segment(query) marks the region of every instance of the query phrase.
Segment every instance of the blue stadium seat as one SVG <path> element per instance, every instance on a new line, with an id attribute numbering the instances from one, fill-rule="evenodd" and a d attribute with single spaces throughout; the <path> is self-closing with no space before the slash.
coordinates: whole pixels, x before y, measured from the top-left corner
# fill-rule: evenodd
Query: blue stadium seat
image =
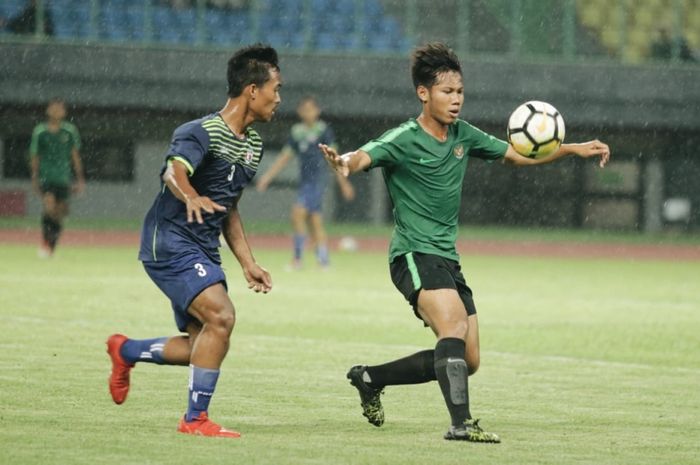
<path id="1" fill-rule="evenodd" d="M 173 10 L 167 7 L 157 6 L 153 8 L 152 24 L 154 37 L 156 41 L 168 43 L 175 43 L 179 42 L 179 32 L 176 25 Z"/>
<path id="2" fill-rule="evenodd" d="M 143 5 L 129 5 L 125 11 L 126 26 L 125 28 L 129 39 L 139 41 L 144 39 L 145 35 L 144 26 L 145 28 L 145 13 Z"/>
<path id="3" fill-rule="evenodd" d="M 179 42 L 192 44 L 196 41 L 197 27 L 197 13 L 195 9 L 191 8 L 186 8 L 188 9 L 174 10 L 174 24 L 179 33 Z"/>
<path id="4" fill-rule="evenodd" d="M 90 36 L 91 28 L 90 19 L 91 15 L 90 6 L 77 0 L 66 0 L 62 1 L 56 0 L 51 4 L 54 21 L 55 32 L 57 36 L 78 38 Z"/>
<path id="5" fill-rule="evenodd" d="M 17 15 L 23 10 L 26 5 L 26 1 L 22 0 L 3 0 L 0 4 L 0 16 L 8 19 Z"/>
<path id="6" fill-rule="evenodd" d="M 124 11 L 120 6 L 113 4 L 107 4 L 101 8 L 99 22 L 100 37 L 116 41 L 124 41 L 128 37 L 126 29 L 126 16 Z"/>
<path id="7" fill-rule="evenodd" d="M 345 16 L 339 15 L 334 15 L 329 18 L 329 29 L 334 32 L 339 33 L 345 34 L 350 33 L 354 30 L 355 24 L 353 19 Z"/>
<path id="8" fill-rule="evenodd" d="M 250 42 L 250 16 L 247 12 L 215 10 L 209 10 L 209 16 L 207 30 L 210 42 L 224 46 L 235 45 Z"/>
<path id="9" fill-rule="evenodd" d="M 327 32 L 321 32 L 316 35 L 315 40 L 315 48 L 319 50 L 326 51 L 336 50 L 340 48 L 335 34 Z"/>

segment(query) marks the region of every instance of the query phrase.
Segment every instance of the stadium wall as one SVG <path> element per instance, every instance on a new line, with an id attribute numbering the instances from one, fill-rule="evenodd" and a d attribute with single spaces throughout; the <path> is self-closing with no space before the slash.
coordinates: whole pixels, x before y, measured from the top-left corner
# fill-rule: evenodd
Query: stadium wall
<path id="1" fill-rule="evenodd" d="M 564 63 L 541 62 L 515 63 L 507 60 L 464 58 L 466 93 L 464 117 L 497 136 L 504 137 L 504 123 L 511 110 L 524 100 L 539 99 L 551 102 L 564 113 L 570 138 L 578 140 L 599 136 L 612 144 L 616 161 L 603 175 L 578 162 L 529 171 L 473 163 L 468 175 L 462 217 L 463 222 L 580 227 L 602 227 L 655 230 L 663 225 L 662 204 L 667 197 L 688 198 L 694 206 L 686 223 L 700 226 L 700 189 L 692 179 L 700 170 L 695 150 L 700 140 L 700 70 L 694 67 L 626 66 L 604 62 Z M 50 96 L 61 95 L 71 104 L 71 116 L 86 139 L 94 139 L 92 157 L 100 157 L 101 140 L 130 140 L 133 159 L 130 180 L 119 182 L 94 179 L 85 197 L 74 201 L 73 214 L 84 216 L 141 217 L 157 190 L 154 181 L 172 129 L 182 122 L 221 107 L 225 94 L 225 65 L 230 52 L 201 50 L 46 44 L 2 43 L 0 47 L 0 138 L 27 137 L 35 123 L 42 118 L 43 104 Z M 341 147 L 351 149 L 419 111 L 408 76 L 408 60 L 404 58 L 283 54 L 281 64 L 284 78 L 283 105 L 275 122 L 259 127 L 268 148 L 265 162 L 269 163 L 284 142 L 298 100 L 308 92 L 319 96 L 327 118 L 335 126 Z M 327 202 L 336 219 L 379 222 L 388 219 L 390 209 L 378 175 L 362 175 L 354 180 L 361 193 L 357 201 L 341 209 L 333 209 L 337 194 L 330 189 Z M 247 193 L 244 206 L 254 218 L 286 220 L 289 203 L 294 194 L 292 166 L 267 194 Z M 0 190 L 28 190 L 28 182 L 7 175 L 0 179 Z M 29 195 L 28 213 L 35 214 L 40 206 Z"/>

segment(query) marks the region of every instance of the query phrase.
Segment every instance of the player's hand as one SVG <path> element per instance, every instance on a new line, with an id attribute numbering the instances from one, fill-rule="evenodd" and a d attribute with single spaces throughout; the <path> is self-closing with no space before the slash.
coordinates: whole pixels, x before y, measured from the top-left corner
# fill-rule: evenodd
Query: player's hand
<path id="1" fill-rule="evenodd" d="M 192 223 L 195 219 L 199 225 L 203 223 L 202 211 L 212 214 L 216 212 L 226 212 L 226 207 L 222 206 L 205 196 L 197 196 L 195 197 L 188 197 L 186 201 L 187 217 L 187 222 Z"/>
<path id="2" fill-rule="evenodd" d="M 334 170 L 341 175 L 345 177 L 348 177 L 350 173 L 349 168 L 347 162 L 344 158 L 339 155 L 335 149 L 325 144 L 319 144 L 319 147 L 323 153 L 324 157 Z"/>
<path id="3" fill-rule="evenodd" d="M 72 189 L 71 189 L 74 194 L 81 194 L 84 192 L 85 188 L 85 181 L 81 179 L 76 182 L 72 185 Z"/>
<path id="4" fill-rule="evenodd" d="M 611 153 L 608 145 L 596 139 L 596 140 L 591 141 L 579 144 L 574 144 L 574 150 L 577 155 L 584 158 L 596 157 L 596 156 L 600 157 L 599 166 L 602 168 L 608 163 Z"/>
<path id="5" fill-rule="evenodd" d="M 251 266 L 243 269 L 244 276 L 248 284 L 248 288 L 253 290 L 257 293 L 261 292 L 264 293 L 268 293 L 272 288 L 272 282 L 270 274 L 268 271 L 257 264 Z"/>

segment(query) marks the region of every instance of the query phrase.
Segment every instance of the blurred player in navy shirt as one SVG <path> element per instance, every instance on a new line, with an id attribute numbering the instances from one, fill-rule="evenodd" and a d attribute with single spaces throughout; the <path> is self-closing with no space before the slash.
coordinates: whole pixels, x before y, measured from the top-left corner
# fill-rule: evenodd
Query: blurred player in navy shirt
<path id="1" fill-rule="evenodd" d="M 106 344 L 113 364 L 108 386 L 114 402 L 120 404 L 125 401 L 130 385 L 130 371 L 136 362 L 190 366 L 188 409 L 178 425 L 178 431 L 189 434 L 236 438 L 239 433 L 225 429 L 208 419 L 208 406 L 215 389 L 221 364 L 228 350 L 235 319 L 234 307 L 227 293 L 226 278 L 221 267 L 219 234 L 223 235 L 229 247 L 240 264 L 249 289 L 266 294 L 273 287 L 269 273 L 256 263 L 247 241 L 237 206 L 243 190 L 253 179 L 263 154 L 262 140 L 250 124 L 271 120 L 281 100 L 279 93 L 281 85 L 277 53 L 273 48 L 258 44 L 238 50 L 228 62 L 228 100 L 222 110 L 182 125 L 175 130 L 161 173 L 160 190 L 144 221 L 139 257 L 148 275 L 170 300 L 178 329 L 188 335 L 141 340 L 130 339 L 120 334 L 111 335 Z"/>
<path id="2" fill-rule="evenodd" d="M 347 178 L 330 173 L 318 144 L 335 145 L 335 138 L 332 128 L 320 118 L 321 111 L 315 97 L 307 96 L 302 99 L 296 110 L 301 121 L 292 127 L 288 141 L 271 167 L 260 178 L 257 184 L 258 191 L 265 191 L 271 182 L 296 154 L 299 165 L 299 185 L 297 198 L 291 210 L 291 216 L 294 233 L 294 252 L 292 269 L 300 269 L 307 232 L 307 221 L 310 226 L 311 238 L 316 250 L 317 262 L 323 267 L 327 267 L 329 263 L 327 237 L 322 218 L 322 203 L 329 175 L 336 177 L 342 194 L 345 200 L 353 200 L 355 191 Z"/>

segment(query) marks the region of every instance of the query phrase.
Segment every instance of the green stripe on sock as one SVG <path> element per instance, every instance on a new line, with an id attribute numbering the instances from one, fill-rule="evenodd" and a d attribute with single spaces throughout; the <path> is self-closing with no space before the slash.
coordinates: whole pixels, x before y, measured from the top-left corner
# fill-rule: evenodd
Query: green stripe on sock
<path id="1" fill-rule="evenodd" d="M 406 256 L 406 258 L 409 270 L 410 271 L 415 291 L 422 288 L 422 283 L 414 259 L 413 255 L 410 251 Z"/>

